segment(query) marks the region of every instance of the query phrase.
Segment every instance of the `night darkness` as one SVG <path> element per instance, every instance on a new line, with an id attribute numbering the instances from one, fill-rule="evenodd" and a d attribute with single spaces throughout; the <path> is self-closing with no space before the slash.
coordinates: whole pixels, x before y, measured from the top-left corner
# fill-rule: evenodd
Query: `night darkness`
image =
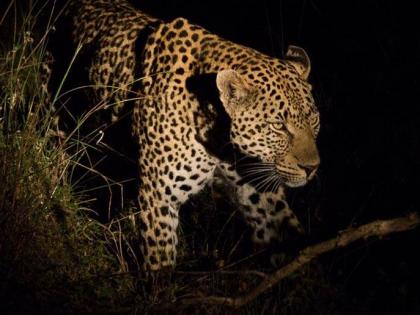
<path id="1" fill-rule="evenodd" d="M 420 212 L 419 192 L 420 158 L 420 105 L 418 94 L 420 90 L 420 23 L 414 1 L 369 0 L 335 1 L 309 0 L 223 0 L 202 1 L 192 0 L 130 0 L 140 10 L 167 21 L 181 16 L 231 41 L 254 48 L 271 56 L 283 57 L 288 45 L 302 46 L 311 58 L 312 68 L 309 80 L 313 85 L 314 96 L 321 114 L 321 130 L 318 143 L 321 156 L 321 165 L 318 178 L 306 187 L 289 192 L 291 206 L 313 222 L 312 231 L 308 235 L 316 242 L 335 235 L 340 230 L 379 219 L 398 217 L 414 211 Z M 338 287 L 349 304 L 343 307 L 343 314 L 420 314 L 420 261 L 418 257 L 420 234 L 418 230 L 391 236 L 384 240 L 367 240 L 340 251 L 322 257 L 320 261 L 330 282 Z M 354 309 L 349 305 L 364 305 Z"/>

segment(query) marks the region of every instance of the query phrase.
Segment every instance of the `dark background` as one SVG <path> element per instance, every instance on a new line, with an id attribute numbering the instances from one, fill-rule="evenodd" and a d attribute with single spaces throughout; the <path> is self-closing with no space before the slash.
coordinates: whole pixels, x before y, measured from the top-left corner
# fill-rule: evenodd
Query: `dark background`
<path id="1" fill-rule="evenodd" d="M 322 162 L 318 180 L 297 192 L 291 192 L 292 208 L 302 211 L 310 207 L 314 224 L 314 237 L 329 236 L 347 227 L 368 222 L 375 219 L 396 217 L 411 211 L 419 211 L 418 177 L 420 173 L 420 129 L 419 109 L 420 24 L 414 2 L 377 0 L 367 1 L 328 1 L 314 0 L 204 1 L 182 0 L 174 1 L 131 1 L 148 14 L 167 20 L 182 16 L 225 38 L 277 57 L 282 57 L 289 44 L 301 46 L 308 52 L 312 62 L 311 82 L 314 86 L 314 95 L 321 113 L 321 129 L 319 144 Z M 419 231 L 412 231 L 381 241 L 370 240 L 359 243 L 347 250 L 331 254 L 322 261 L 333 284 L 339 286 L 348 301 L 357 304 L 368 313 L 397 314 L 420 314 L 420 260 L 416 258 L 419 246 Z"/>

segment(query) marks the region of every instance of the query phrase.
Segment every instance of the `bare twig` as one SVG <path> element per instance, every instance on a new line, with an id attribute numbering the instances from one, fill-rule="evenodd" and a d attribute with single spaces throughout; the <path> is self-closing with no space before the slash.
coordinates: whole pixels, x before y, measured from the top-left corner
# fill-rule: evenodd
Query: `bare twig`
<path id="1" fill-rule="evenodd" d="M 236 297 L 210 296 L 180 299 L 173 303 L 160 304 L 155 306 L 153 310 L 157 310 L 180 309 L 178 308 L 194 305 L 222 305 L 234 308 L 238 308 L 247 304 L 282 280 L 296 271 L 320 255 L 338 248 L 344 247 L 355 241 L 372 237 L 382 237 L 387 235 L 393 233 L 411 230 L 420 224 L 420 216 L 414 212 L 406 216 L 388 220 L 378 220 L 355 228 L 351 228 L 340 232 L 338 236 L 332 239 L 308 247 L 301 251 L 297 258 L 288 264 L 262 280 L 258 285 L 245 295 Z"/>
<path id="2" fill-rule="evenodd" d="M 208 276 L 217 274 L 228 275 L 247 275 L 256 276 L 262 278 L 267 278 L 269 275 L 257 270 L 227 270 L 219 269 L 221 270 L 209 271 L 175 271 L 172 273 L 177 275 L 198 276 Z"/>

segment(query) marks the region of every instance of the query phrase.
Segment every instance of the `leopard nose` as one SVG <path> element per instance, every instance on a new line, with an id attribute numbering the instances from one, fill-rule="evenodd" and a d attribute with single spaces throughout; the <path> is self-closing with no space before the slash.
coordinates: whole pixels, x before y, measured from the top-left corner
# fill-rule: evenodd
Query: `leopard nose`
<path id="1" fill-rule="evenodd" d="M 317 169 L 319 165 L 319 163 L 312 165 L 299 165 L 299 167 L 300 167 L 304 170 L 306 174 L 308 179 L 310 179 L 314 176 Z"/>

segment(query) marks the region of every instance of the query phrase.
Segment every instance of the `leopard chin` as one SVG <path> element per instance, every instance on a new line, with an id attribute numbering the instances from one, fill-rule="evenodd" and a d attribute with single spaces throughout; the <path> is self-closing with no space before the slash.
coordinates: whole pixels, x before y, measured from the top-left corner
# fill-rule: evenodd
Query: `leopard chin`
<path id="1" fill-rule="evenodd" d="M 304 179 L 295 180 L 291 181 L 289 180 L 285 181 L 285 185 L 288 187 L 293 188 L 301 187 L 307 184 L 308 182 L 308 180 L 306 178 Z"/>

